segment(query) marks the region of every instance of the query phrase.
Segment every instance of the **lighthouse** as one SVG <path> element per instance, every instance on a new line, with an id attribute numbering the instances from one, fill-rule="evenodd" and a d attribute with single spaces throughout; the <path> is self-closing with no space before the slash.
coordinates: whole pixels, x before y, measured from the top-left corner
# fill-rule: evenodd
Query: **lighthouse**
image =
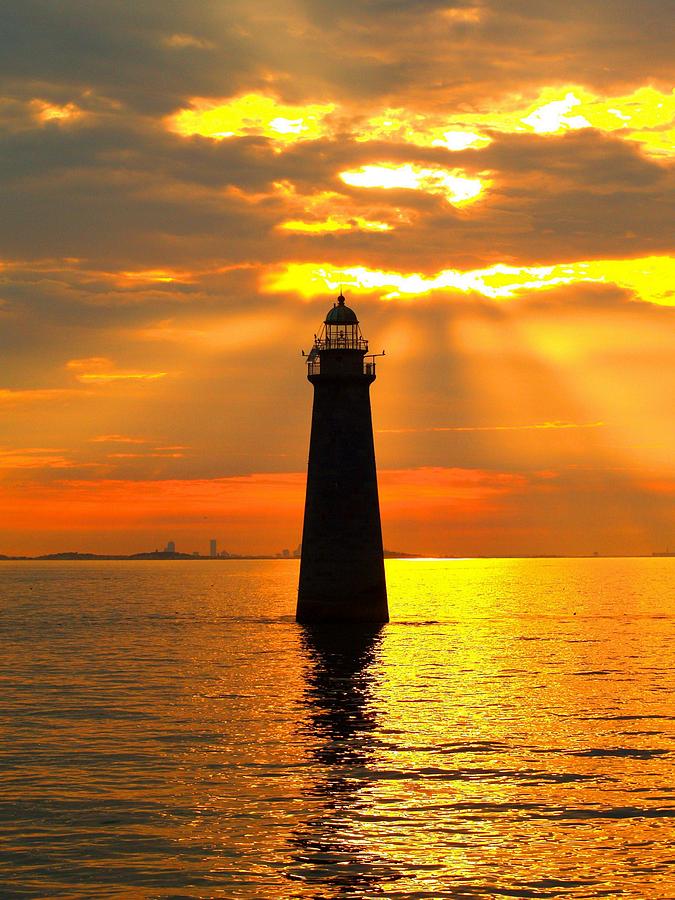
<path id="1" fill-rule="evenodd" d="M 375 355 L 368 355 L 368 342 L 363 338 L 355 312 L 346 305 L 341 292 L 328 314 L 308 356 L 308 378 L 314 390 L 297 612 L 298 622 L 360 622 L 382 623 L 388 621 L 388 611 L 369 387 L 375 380 Z"/>

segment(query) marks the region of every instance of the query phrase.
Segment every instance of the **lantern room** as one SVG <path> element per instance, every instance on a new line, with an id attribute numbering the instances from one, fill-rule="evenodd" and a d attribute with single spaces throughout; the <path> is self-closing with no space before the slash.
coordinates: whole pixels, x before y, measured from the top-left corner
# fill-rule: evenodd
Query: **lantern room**
<path id="1" fill-rule="evenodd" d="M 350 350 L 358 350 L 367 351 L 368 345 L 361 334 L 357 317 L 354 311 L 346 305 L 344 296 L 340 293 L 336 302 L 328 313 L 321 332 L 315 344 L 317 349 Z"/>
<path id="2" fill-rule="evenodd" d="M 353 310 L 345 304 L 345 299 L 341 291 L 336 302 L 327 314 L 319 334 L 315 335 L 312 349 L 307 357 L 308 367 L 308 376 L 321 375 L 352 375 L 356 374 L 374 376 L 374 360 L 364 365 L 364 358 L 368 351 L 368 343 L 361 334 L 358 318 Z"/>
<path id="3" fill-rule="evenodd" d="M 345 305 L 345 299 L 340 292 L 337 302 L 333 304 L 333 308 L 328 310 L 328 314 L 325 319 L 319 335 L 314 337 L 314 350 L 361 350 L 366 354 L 368 350 L 368 341 L 364 340 L 359 327 L 359 321 L 354 310 Z"/>

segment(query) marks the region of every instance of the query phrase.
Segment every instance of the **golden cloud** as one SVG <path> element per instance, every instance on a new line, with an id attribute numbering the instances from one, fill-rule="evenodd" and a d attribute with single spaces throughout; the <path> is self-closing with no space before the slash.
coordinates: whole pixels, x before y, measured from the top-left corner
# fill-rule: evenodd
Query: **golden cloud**
<path id="1" fill-rule="evenodd" d="M 270 270 L 263 276 L 261 286 L 266 292 L 295 292 L 306 298 L 324 295 L 342 286 L 353 293 L 381 292 L 383 300 L 418 296 L 436 292 L 477 293 L 491 299 L 510 299 L 528 292 L 581 282 L 612 284 L 635 293 L 641 300 L 660 305 L 675 305 L 675 258 L 669 256 L 619 260 L 596 260 L 540 266 L 514 266 L 498 264 L 482 269 L 466 271 L 447 269 L 433 275 L 376 270 L 362 266 L 334 267 L 327 263 L 289 263 L 279 268 Z"/>
<path id="2" fill-rule="evenodd" d="M 343 231 L 360 231 L 383 232 L 390 231 L 393 227 L 387 223 L 379 221 L 371 221 L 360 216 L 351 216 L 332 214 L 321 220 L 310 221 L 304 220 L 288 220 L 277 226 L 282 230 L 310 235 Z"/>
<path id="3" fill-rule="evenodd" d="M 325 118 L 336 109 L 334 103 L 295 105 L 281 103 L 273 97 L 252 93 L 229 100 L 213 100 L 198 98 L 192 99 L 190 108 L 181 110 L 166 120 L 169 129 L 185 137 L 196 135 L 220 140 L 237 136 L 263 136 L 285 144 L 316 139 L 329 133 Z"/>
<path id="4" fill-rule="evenodd" d="M 421 113 L 402 107 L 387 108 L 362 117 L 333 103 L 285 104 L 270 95 L 251 93 L 228 100 L 193 98 L 189 108 L 180 110 L 166 121 L 168 129 L 184 136 L 200 135 L 218 140 L 249 135 L 264 136 L 283 145 L 303 140 L 314 140 L 335 134 L 329 116 L 338 110 L 341 115 L 339 126 L 358 142 L 389 141 L 423 147 L 441 147 L 453 152 L 486 146 L 494 133 L 561 134 L 571 130 L 593 128 L 639 144 L 652 156 L 669 157 L 675 155 L 675 91 L 668 94 L 648 84 L 624 95 L 601 95 L 579 85 L 568 84 L 556 87 L 544 86 L 529 101 L 520 94 L 507 95 L 492 107 L 440 115 L 434 112 Z"/>
<path id="5" fill-rule="evenodd" d="M 355 137 L 357 141 L 390 140 L 399 141 L 423 147 L 444 147 L 449 150 L 461 150 L 489 145 L 493 133 L 532 133 L 553 135 L 584 128 L 592 128 L 640 143 L 648 154 L 665 157 L 675 155 L 675 91 L 669 94 L 650 86 L 643 86 L 628 94 L 616 96 L 602 96 L 578 85 L 566 85 L 558 87 L 543 87 L 529 103 L 520 94 L 507 96 L 495 108 L 461 113 L 447 117 L 418 114 L 404 108 L 388 109 L 365 120 Z"/>
<path id="6" fill-rule="evenodd" d="M 104 357 L 89 357 L 91 358 L 73 359 L 66 363 L 66 368 L 74 373 L 77 380 L 83 383 L 108 383 L 122 381 L 153 381 L 167 376 L 168 372 L 122 371 L 116 370 L 113 361 Z"/>

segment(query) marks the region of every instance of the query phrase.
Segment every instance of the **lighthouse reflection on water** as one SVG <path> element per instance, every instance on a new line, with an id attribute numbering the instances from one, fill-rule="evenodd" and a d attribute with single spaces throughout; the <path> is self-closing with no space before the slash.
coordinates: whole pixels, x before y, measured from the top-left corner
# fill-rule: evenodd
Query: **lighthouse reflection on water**
<path id="1" fill-rule="evenodd" d="M 330 310 L 308 356 L 308 379 L 314 387 L 314 393 L 297 611 L 297 620 L 301 622 L 357 621 L 379 623 L 388 621 L 388 611 L 369 388 L 375 379 L 375 356 L 368 353 L 368 342 L 363 338 L 355 312 L 347 306 L 342 292 Z"/>

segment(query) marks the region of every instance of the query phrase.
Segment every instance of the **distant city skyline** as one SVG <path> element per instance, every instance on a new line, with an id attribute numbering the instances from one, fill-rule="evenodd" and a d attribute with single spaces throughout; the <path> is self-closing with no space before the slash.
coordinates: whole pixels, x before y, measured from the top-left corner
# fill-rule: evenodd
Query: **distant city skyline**
<path id="1" fill-rule="evenodd" d="M 203 552 L 190 546 L 178 546 L 174 540 L 167 541 L 165 547 L 136 547 L 125 552 L 109 550 L 101 552 L 81 548 L 53 549 L 33 554 L 21 554 L 8 552 L 6 548 L 0 547 L 0 559 L 30 559 L 42 557 L 61 557 L 74 556 L 81 557 L 92 556 L 117 558 L 148 557 L 167 557 L 229 560 L 262 558 L 267 559 L 299 560 L 301 555 L 301 544 L 292 549 L 286 548 L 280 550 L 268 549 L 256 552 L 244 549 L 237 551 L 220 550 L 214 557 L 211 552 L 212 539 L 208 540 L 208 548 Z M 411 552 L 411 548 L 384 549 L 385 558 L 423 559 L 428 558 L 450 559 L 473 558 L 539 558 L 543 557 L 558 558 L 625 557 L 629 558 L 642 557 L 675 557 L 675 551 L 666 546 L 646 552 L 610 553 L 601 553 L 596 550 L 573 554 L 557 553 L 538 553 L 534 552 L 494 554 L 464 554 L 448 551 L 444 553 L 430 554 L 419 552 Z"/>

